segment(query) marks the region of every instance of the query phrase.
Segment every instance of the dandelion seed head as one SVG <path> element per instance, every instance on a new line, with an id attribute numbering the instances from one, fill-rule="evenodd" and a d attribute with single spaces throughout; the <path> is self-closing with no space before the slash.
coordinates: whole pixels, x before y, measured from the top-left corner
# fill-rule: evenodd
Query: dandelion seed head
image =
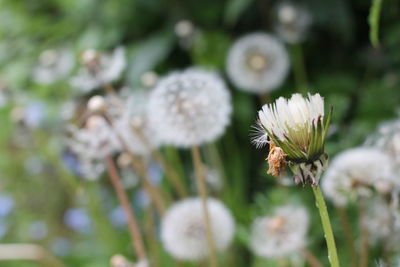
<path id="1" fill-rule="evenodd" d="M 106 107 L 107 107 L 106 102 L 103 96 L 97 95 L 95 95 L 90 98 L 87 103 L 87 108 L 89 111 L 94 113 L 99 112 L 105 111 Z"/>
<path id="2" fill-rule="evenodd" d="M 87 93 L 106 84 L 110 83 L 116 80 L 120 77 L 126 66 L 125 51 L 123 47 L 119 47 L 114 50 L 112 54 L 101 54 L 97 52 L 92 50 L 88 50 L 84 52 L 82 56 L 82 60 L 85 65 L 84 67 L 80 69 L 77 75 L 73 77 L 70 81 L 71 86 L 77 90 L 83 93 Z"/>
<path id="3" fill-rule="evenodd" d="M 228 76 L 237 87 L 242 90 L 254 93 L 263 93 L 273 91 L 281 85 L 286 77 L 289 69 L 289 58 L 286 49 L 280 41 L 271 35 L 263 33 L 253 33 L 245 36 L 236 41 L 229 50 L 226 66 Z"/>
<path id="4" fill-rule="evenodd" d="M 174 145 L 180 147 L 188 147 L 213 141 L 223 134 L 227 126 L 230 122 L 230 116 L 232 111 L 230 94 L 221 78 L 213 72 L 200 69 L 190 69 L 185 71 L 173 73 L 160 80 L 157 86 L 151 93 L 148 107 L 149 119 L 150 122 L 160 135 L 160 139 L 165 143 Z"/>
<path id="5" fill-rule="evenodd" d="M 302 41 L 306 38 L 307 32 L 312 22 L 312 19 L 309 11 L 305 8 L 299 5 L 289 2 L 282 2 L 277 6 L 276 11 L 276 18 L 275 28 L 277 33 L 285 42 L 293 44 L 298 43 Z"/>
<path id="6" fill-rule="evenodd" d="M 182 20 L 175 24 L 175 32 L 178 37 L 183 38 L 189 37 L 193 32 L 194 31 L 194 27 L 191 21 L 187 20 Z"/>
<path id="7" fill-rule="evenodd" d="M 165 248 L 174 258 L 182 260 L 188 260 L 195 261 L 203 259 L 208 256 L 208 250 L 206 236 L 206 227 L 204 221 L 201 199 L 197 198 L 189 198 L 176 203 L 168 210 L 162 222 L 161 231 L 161 239 Z M 221 202 L 210 197 L 207 202 L 210 218 L 210 222 L 213 234 L 214 241 L 217 251 L 222 252 L 228 247 L 232 240 L 235 226 L 231 213 Z"/>
<path id="8" fill-rule="evenodd" d="M 58 49 L 54 49 L 46 50 L 41 53 L 39 57 L 38 64 L 34 67 L 33 72 L 33 79 L 36 83 L 45 85 L 49 85 L 66 78 L 71 71 L 74 66 L 75 62 L 73 53 L 69 50 L 65 48 L 60 48 Z"/>
<path id="9" fill-rule="evenodd" d="M 354 148 L 349 149 L 339 154 L 333 159 L 322 180 L 322 188 L 327 198 L 331 199 L 335 203 L 342 206 L 347 204 L 349 201 L 353 201 L 360 197 L 371 197 L 376 189 L 384 188 L 390 185 L 393 186 L 395 182 L 394 178 L 393 167 L 389 156 L 378 149 L 365 147 Z"/>
<path id="10" fill-rule="evenodd" d="M 305 246 L 306 242 L 306 235 L 309 223 L 309 217 L 306 208 L 289 205 L 278 207 L 273 214 L 274 215 L 257 218 L 252 225 L 251 238 L 250 244 L 254 253 L 259 256 L 269 258 L 277 258 L 284 257 L 297 252 Z"/>

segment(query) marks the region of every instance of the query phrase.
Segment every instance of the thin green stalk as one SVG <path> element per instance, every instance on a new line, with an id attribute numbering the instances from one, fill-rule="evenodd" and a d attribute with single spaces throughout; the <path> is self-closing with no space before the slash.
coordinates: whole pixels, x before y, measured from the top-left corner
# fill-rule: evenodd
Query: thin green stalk
<path id="1" fill-rule="evenodd" d="M 293 61 L 293 67 L 295 82 L 297 89 L 301 92 L 307 92 L 308 90 L 308 82 L 306 69 L 301 45 L 297 44 L 294 44 L 291 49 Z"/>
<path id="2" fill-rule="evenodd" d="M 209 253 L 209 267 L 218 267 L 218 261 L 214 242 L 213 235 L 210 218 L 207 203 L 207 190 L 205 182 L 204 171 L 203 163 L 202 162 L 199 147 L 194 145 L 191 150 L 193 162 L 195 170 L 196 182 L 197 187 L 202 203 L 202 207 L 204 216 L 206 232 L 207 241 Z"/>
<path id="3" fill-rule="evenodd" d="M 328 258 L 330 263 L 332 267 L 338 267 L 340 266 L 336 248 L 334 237 L 332 229 L 326 204 L 319 186 L 318 185 L 316 186 L 312 186 L 313 191 L 316 201 L 316 205 L 319 211 L 323 228 L 326 241 L 328 250 Z"/>

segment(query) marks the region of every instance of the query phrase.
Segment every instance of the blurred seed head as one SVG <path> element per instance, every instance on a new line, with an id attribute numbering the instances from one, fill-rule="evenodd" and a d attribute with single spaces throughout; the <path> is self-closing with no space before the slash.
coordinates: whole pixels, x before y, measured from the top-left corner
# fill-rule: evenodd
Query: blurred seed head
<path id="1" fill-rule="evenodd" d="M 286 50 L 283 44 L 276 38 L 270 34 L 262 33 L 253 33 L 244 36 L 237 40 L 232 46 L 229 51 L 226 64 L 227 75 L 238 88 L 251 93 L 263 93 L 272 91 L 276 89 L 282 84 L 286 77 L 289 69 L 289 58 Z"/>
<path id="2" fill-rule="evenodd" d="M 309 223 L 309 217 L 305 208 L 291 205 L 287 205 L 276 208 L 272 215 L 258 218 L 253 222 L 250 241 L 251 247 L 254 253 L 259 256 L 269 258 L 281 258 L 298 252 L 305 247 L 307 240 L 306 236 Z"/>
<path id="3" fill-rule="evenodd" d="M 346 205 L 349 201 L 353 201 L 361 197 L 369 197 L 373 196 L 374 192 L 396 185 L 396 177 L 393 171 L 393 163 L 390 157 L 386 154 L 378 149 L 365 147 L 359 147 L 357 148 L 349 149 L 339 154 L 333 159 L 322 180 L 322 188 L 327 198 L 341 206 Z"/>
<path id="4" fill-rule="evenodd" d="M 175 32 L 178 37 L 182 38 L 186 38 L 193 34 L 194 30 L 194 26 L 191 21 L 187 20 L 182 20 L 175 24 Z"/>
<path id="5" fill-rule="evenodd" d="M 147 72 L 146 72 L 142 75 L 141 75 L 140 79 L 143 86 L 147 88 L 153 88 L 156 84 L 158 80 L 158 76 L 155 72 L 149 71 Z"/>
<path id="6" fill-rule="evenodd" d="M 206 228 L 203 213 L 201 199 L 197 198 L 188 198 L 174 204 L 167 212 L 162 221 L 161 230 L 161 239 L 165 248 L 174 258 L 182 260 L 198 261 L 207 257 L 208 253 L 206 234 Z M 222 252 L 228 247 L 232 240 L 235 226 L 233 218 L 229 210 L 219 201 L 215 199 L 209 198 L 207 202 L 210 218 L 210 222 L 213 234 L 214 241 L 217 251 Z"/>
<path id="7" fill-rule="evenodd" d="M 312 22 L 311 14 L 306 8 L 294 3 L 288 2 L 280 2 L 276 8 L 276 19 L 275 28 L 277 33 L 285 42 L 293 44 L 298 43 L 302 41 L 306 38 L 307 33 Z"/>
<path id="8" fill-rule="evenodd" d="M 87 103 L 87 108 L 90 112 L 95 113 L 100 113 L 105 111 L 107 107 L 106 101 L 105 101 L 104 97 L 99 95 L 95 95 L 90 98 Z"/>
<path id="9" fill-rule="evenodd" d="M 208 142 L 212 142 L 224 133 L 226 127 L 230 122 L 230 117 L 232 109 L 230 94 L 223 81 L 216 73 L 200 69 L 189 69 L 185 71 L 172 73 L 160 80 L 156 87 L 150 94 L 148 109 L 149 121 L 159 135 L 161 141 L 180 147 L 189 147 L 195 145 L 200 145 Z"/>

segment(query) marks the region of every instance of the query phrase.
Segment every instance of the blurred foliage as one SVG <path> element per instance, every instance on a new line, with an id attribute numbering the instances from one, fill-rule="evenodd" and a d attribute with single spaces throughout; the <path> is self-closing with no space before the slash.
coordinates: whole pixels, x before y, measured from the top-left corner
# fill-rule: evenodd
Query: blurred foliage
<path id="1" fill-rule="evenodd" d="M 10 103 L 1 108 L 0 155 L 0 194 L 10 194 L 15 200 L 14 212 L 7 218 L 8 231 L 2 238 L 2 243 L 19 242 L 36 242 L 53 251 L 57 250 L 54 244 L 60 238 L 67 240 L 68 253 L 59 255 L 68 266 L 100 267 L 108 266 L 111 255 L 119 253 L 132 257 L 129 238 L 125 228 L 117 228 L 110 223 L 109 212 L 118 204 L 106 179 L 95 182 L 81 180 L 70 173 L 61 163 L 63 121 L 59 119 L 60 108 L 64 102 L 77 97 L 66 80 L 47 86 L 37 84 L 32 79 L 32 72 L 42 51 L 62 46 L 69 47 L 77 59 L 84 49 L 93 48 L 107 51 L 121 45 L 127 49 L 128 67 L 125 73 L 125 84 L 134 87 L 140 86 L 140 77 L 145 71 L 153 70 L 162 75 L 174 70 L 199 65 L 210 67 L 223 74 L 227 50 L 237 37 L 249 32 L 262 31 L 273 32 L 272 8 L 277 1 L 257 0 L 184 0 L 0 0 L 0 80 L 14 94 L 22 93 L 30 99 L 41 101 L 46 105 L 45 119 L 38 128 L 27 130 L 25 125 L 16 124 L 10 119 L 13 107 Z M 361 144 L 380 122 L 395 117 L 400 103 L 400 2 L 393 0 L 381 1 L 375 0 L 370 17 L 372 43 L 377 44 L 379 12 L 381 14 L 379 24 L 380 45 L 374 48 L 370 44 L 368 17 L 371 5 L 370 1 L 353 1 L 337 0 L 331 1 L 305 0 L 301 2 L 311 10 L 313 23 L 309 37 L 301 46 L 309 91 L 318 92 L 335 108 L 331 134 L 325 148 L 331 156 L 344 149 Z M 254 217 L 265 213 L 276 205 L 289 202 L 306 203 L 312 216 L 309 247 L 327 267 L 322 230 L 317 213 L 310 210 L 315 205 L 309 188 L 278 186 L 274 178 L 266 175 L 265 149 L 258 150 L 249 143 L 249 132 L 261 104 L 258 97 L 237 90 L 229 83 L 233 97 L 233 120 L 226 134 L 218 142 L 203 147 L 204 155 L 211 155 L 217 150 L 224 169 L 225 187 L 220 196 L 233 212 L 237 221 L 236 245 L 225 255 L 228 266 L 281 266 L 277 263 L 253 258 L 247 248 L 248 227 Z M 77 206 L 86 207 L 92 219 L 91 232 L 78 234 L 64 225 L 63 218 L 66 209 Z M 189 49 L 183 48 L 174 32 L 175 24 L 184 19 L 190 20 L 197 29 Z M 188 152 L 165 148 L 163 152 L 178 169 L 178 162 L 183 161 L 182 172 L 191 168 Z M 293 94 L 298 89 L 293 71 L 281 88 L 271 93 L 270 99 Z M 28 229 L 34 221 L 45 221 L 48 228 L 48 235 L 40 240 L 34 240 Z M 339 244 L 344 242 L 335 211 L 331 209 L 334 226 Z M 170 259 L 157 243 L 163 266 L 173 266 Z M 0 262 L 0 266 L 37 266 L 27 262 Z M 346 262 L 350 256 L 345 246 L 338 246 L 342 261 Z M 352 224 L 357 225 L 357 212 L 350 208 Z M 371 259 L 380 252 L 378 248 L 372 252 Z M 145 222 L 146 210 L 139 214 Z M 211 160 L 213 156 L 207 156 L 213 165 L 217 160 Z"/>

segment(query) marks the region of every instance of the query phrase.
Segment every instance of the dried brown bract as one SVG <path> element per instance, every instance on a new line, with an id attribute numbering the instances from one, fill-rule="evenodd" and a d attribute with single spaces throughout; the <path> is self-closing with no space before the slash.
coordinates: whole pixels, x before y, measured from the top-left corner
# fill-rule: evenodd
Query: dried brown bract
<path id="1" fill-rule="evenodd" d="M 272 175 L 276 177 L 279 177 L 285 168 L 287 164 L 286 157 L 287 156 L 280 147 L 275 146 L 271 141 L 270 146 L 270 150 L 267 158 L 265 159 L 268 161 L 269 169 L 267 173 Z"/>

